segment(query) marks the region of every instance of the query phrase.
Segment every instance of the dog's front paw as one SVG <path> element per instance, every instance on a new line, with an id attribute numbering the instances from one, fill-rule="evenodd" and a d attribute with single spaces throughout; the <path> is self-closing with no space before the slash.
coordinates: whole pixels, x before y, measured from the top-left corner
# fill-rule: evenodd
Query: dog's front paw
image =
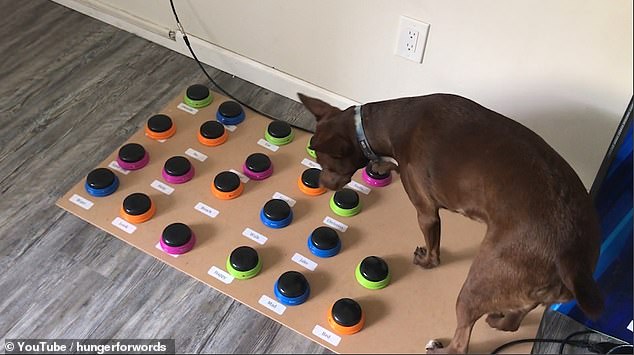
<path id="1" fill-rule="evenodd" d="M 446 353 L 446 349 L 444 348 L 442 342 L 438 341 L 440 340 L 433 339 L 426 344 L 426 352 L 427 354 L 431 354 Z"/>
<path id="2" fill-rule="evenodd" d="M 439 265 L 440 261 L 438 256 L 430 255 L 425 247 L 417 247 L 414 253 L 413 263 L 422 267 L 423 268 L 428 269 L 433 268 Z"/>

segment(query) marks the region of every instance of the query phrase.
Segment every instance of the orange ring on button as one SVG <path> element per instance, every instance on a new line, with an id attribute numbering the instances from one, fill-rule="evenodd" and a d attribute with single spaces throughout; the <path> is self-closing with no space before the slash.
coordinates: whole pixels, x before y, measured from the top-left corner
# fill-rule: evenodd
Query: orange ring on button
<path id="1" fill-rule="evenodd" d="M 298 186 L 300 190 L 301 191 L 306 194 L 312 196 L 318 196 L 326 192 L 327 191 L 326 189 L 322 187 L 316 188 L 311 188 L 303 184 L 301 176 L 299 176 L 298 179 Z"/>
<path id="2" fill-rule="evenodd" d="M 362 310 L 360 321 L 356 325 L 347 327 L 340 325 L 333 319 L 332 314 L 332 307 L 328 314 L 327 320 L 330 326 L 334 331 L 340 334 L 345 335 L 351 335 L 356 333 L 360 331 L 363 327 L 365 323 L 365 314 Z"/>
<path id="3" fill-rule="evenodd" d="M 236 190 L 229 192 L 224 192 L 217 189 L 212 182 L 211 185 L 211 191 L 214 196 L 219 199 L 224 200 L 228 200 L 236 198 L 241 195 L 244 189 L 244 185 L 241 181 L 239 186 Z"/>
<path id="4" fill-rule="evenodd" d="M 136 224 L 142 223 L 147 221 L 151 219 L 155 213 L 156 209 L 155 204 L 151 200 L 150 208 L 149 210 L 142 214 L 138 215 L 131 215 L 126 212 L 122 206 L 120 210 L 120 216 L 125 220 L 131 223 Z"/>
<path id="5" fill-rule="evenodd" d="M 217 138 L 213 139 L 206 138 L 201 135 L 199 130 L 197 135 L 198 141 L 202 144 L 206 146 L 210 146 L 211 147 L 220 145 L 227 141 L 228 137 L 227 131 L 225 130 L 221 136 Z"/>
<path id="6" fill-rule="evenodd" d="M 167 139 L 173 136 L 176 132 L 176 128 L 175 124 L 171 124 L 173 125 L 167 131 L 161 132 L 154 132 L 149 129 L 147 125 L 145 127 L 145 134 L 149 137 L 156 140 Z"/>

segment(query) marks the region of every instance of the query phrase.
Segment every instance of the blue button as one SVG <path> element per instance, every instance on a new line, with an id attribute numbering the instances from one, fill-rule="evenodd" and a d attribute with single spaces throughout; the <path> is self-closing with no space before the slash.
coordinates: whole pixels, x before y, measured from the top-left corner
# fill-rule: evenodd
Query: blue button
<path id="1" fill-rule="evenodd" d="M 87 192 L 91 195 L 97 197 L 104 197 L 110 195 L 116 191 L 119 185 L 119 180 L 117 176 L 115 174 L 114 179 L 114 180 L 111 185 L 104 187 L 106 188 L 99 189 L 91 187 L 86 181 L 85 185 L 84 185 Z"/>
<path id="2" fill-rule="evenodd" d="M 278 281 L 276 281 L 274 287 L 274 293 L 276 297 L 281 303 L 285 305 L 292 306 L 299 305 L 303 303 L 308 299 L 310 292 L 310 286 L 306 283 L 306 291 L 301 295 L 297 297 L 289 297 L 282 295 L 278 288 Z"/>
<path id="3" fill-rule="evenodd" d="M 263 208 L 260 213 L 260 218 L 263 224 L 268 227 L 278 229 L 283 228 L 287 226 L 292 222 L 293 216 L 292 210 L 286 218 L 277 221 L 267 218 L 264 212 Z"/>

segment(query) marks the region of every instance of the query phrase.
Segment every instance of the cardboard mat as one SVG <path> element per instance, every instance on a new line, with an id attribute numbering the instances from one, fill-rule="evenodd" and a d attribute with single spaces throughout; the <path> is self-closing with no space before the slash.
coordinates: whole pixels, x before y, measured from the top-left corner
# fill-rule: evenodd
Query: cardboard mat
<path id="1" fill-rule="evenodd" d="M 339 217 L 329 208 L 330 191 L 315 197 L 304 194 L 298 187 L 297 179 L 314 161 L 305 150 L 310 134 L 294 128 L 295 138 L 290 144 L 278 147 L 263 143 L 265 129 L 271 121 L 248 110 L 244 121 L 228 132 L 228 140 L 220 146 L 208 147 L 199 143 L 196 137 L 202 122 L 215 119 L 218 106 L 228 98 L 215 93 L 210 106 L 196 110 L 184 105 L 182 93 L 159 112 L 170 116 L 176 126 L 176 134 L 163 142 L 150 139 L 142 128 L 127 141 L 141 144 L 150 155 L 149 164 L 140 170 L 124 172 L 112 168 L 118 149 L 98 166 L 112 169 L 121 183 L 115 193 L 105 197 L 95 197 L 88 194 L 82 180 L 57 201 L 58 206 L 145 252 L 338 353 L 422 353 L 429 339 L 436 338 L 447 344 L 456 328 L 455 301 L 487 227 L 450 212 L 442 211 L 441 266 L 425 271 L 412 263 L 414 247 L 425 244 L 413 209 L 396 174 L 388 187 L 365 189 L 360 170 L 353 178 L 361 200 L 362 211 L 354 217 Z M 274 167 L 274 175 L 264 180 L 246 182 L 243 194 L 234 200 L 219 200 L 211 194 L 210 186 L 217 173 L 231 169 L 241 172 L 245 158 L 256 151 L 268 155 Z M 481 318 L 474 329 L 469 351 L 483 353 L 511 340 L 535 337 L 542 312 L 541 307 L 529 314 L 518 332 L 510 333 L 490 329 Z M 364 311 L 366 322 L 362 331 L 352 335 L 339 335 L 328 325 L 327 314 L 335 301 L 345 297 L 356 300 Z M 274 283 L 281 274 L 290 270 L 302 272 L 310 284 L 310 296 L 303 305 L 284 306 L 275 300 Z M 262 270 L 256 277 L 247 280 L 231 279 L 226 272 L 226 259 L 233 249 L 243 245 L 255 248 L 262 262 Z M 387 262 L 393 279 L 386 288 L 378 290 L 365 289 L 355 280 L 355 270 L 360 261 L 371 255 L 379 256 Z M 194 232 L 197 238 L 194 249 L 175 258 L 157 247 L 163 228 L 174 222 L 186 223 Z M 320 258 L 312 254 L 306 245 L 310 232 L 329 221 L 339 228 L 342 248 L 339 254 L 330 258 Z M 124 197 L 139 191 L 150 196 L 156 207 L 156 214 L 147 222 L 134 225 L 117 219 Z M 293 221 L 288 227 L 277 229 L 267 227 L 260 220 L 260 212 L 265 202 L 280 194 L 293 200 Z M 195 169 L 195 177 L 185 184 L 168 184 L 161 175 L 165 160 L 177 155 L 187 157 Z M 526 344 L 509 348 L 513 352 L 530 352 L 531 345 Z"/>

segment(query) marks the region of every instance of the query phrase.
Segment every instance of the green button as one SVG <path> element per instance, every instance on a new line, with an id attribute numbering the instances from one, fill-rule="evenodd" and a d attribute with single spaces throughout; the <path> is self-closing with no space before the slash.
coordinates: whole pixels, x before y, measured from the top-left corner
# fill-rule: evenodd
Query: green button
<path id="1" fill-rule="evenodd" d="M 357 214 L 361 211 L 361 204 L 360 200 L 359 203 L 354 208 L 350 209 L 344 209 L 336 205 L 335 201 L 334 200 L 334 193 L 331 197 L 330 202 L 330 207 L 332 211 L 336 214 L 340 216 L 347 217 L 351 217 Z"/>
<path id="2" fill-rule="evenodd" d="M 310 140 L 309 140 L 306 146 L 306 150 L 309 155 L 310 156 L 316 159 L 316 152 L 312 149 L 310 149 Z"/>
<path id="3" fill-rule="evenodd" d="M 208 95 L 205 99 L 199 100 L 194 100 L 190 99 L 186 94 L 184 97 L 184 103 L 189 106 L 193 108 L 200 108 L 208 106 L 212 101 L 214 99 L 210 91 L 209 96 Z"/>
<path id="4" fill-rule="evenodd" d="M 368 289 L 375 290 L 381 289 L 387 287 L 391 279 L 391 273 L 388 271 L 387 277 L 380 281 L 375 282 L 365 279 L 361 273 L 360 268 L 361 263 L 359 263 L 356 268 L 355 273 L 356 280 L 364 287 Z"/>
<path id="5" fill-rule="evenodd" d="M 267 130 L 265 130 L 265 137 L 266 141 L 275 145 L 280 146 L 288 144 L 293 140 L 294 136 L 294 132 L 292 130 L 291 132 L 288 136 L 280 138 L 277 138 L 270 135 L 267 128 Z"/>
<path id="6" fill-rule="evenodd" d="M 261 271 L 262 267 L 262 263 L 260 259 L 259 259 L 257 264 L 256 264 L 255 268 L 252 269 L 247 271 L 239 271 L 233 268 L 230 262 L 230 255 L 227 259 L 226 264 L 226 268 L 229 273 L 233 276 L 238 279 L 249 279 L 254 277 Z"/>

